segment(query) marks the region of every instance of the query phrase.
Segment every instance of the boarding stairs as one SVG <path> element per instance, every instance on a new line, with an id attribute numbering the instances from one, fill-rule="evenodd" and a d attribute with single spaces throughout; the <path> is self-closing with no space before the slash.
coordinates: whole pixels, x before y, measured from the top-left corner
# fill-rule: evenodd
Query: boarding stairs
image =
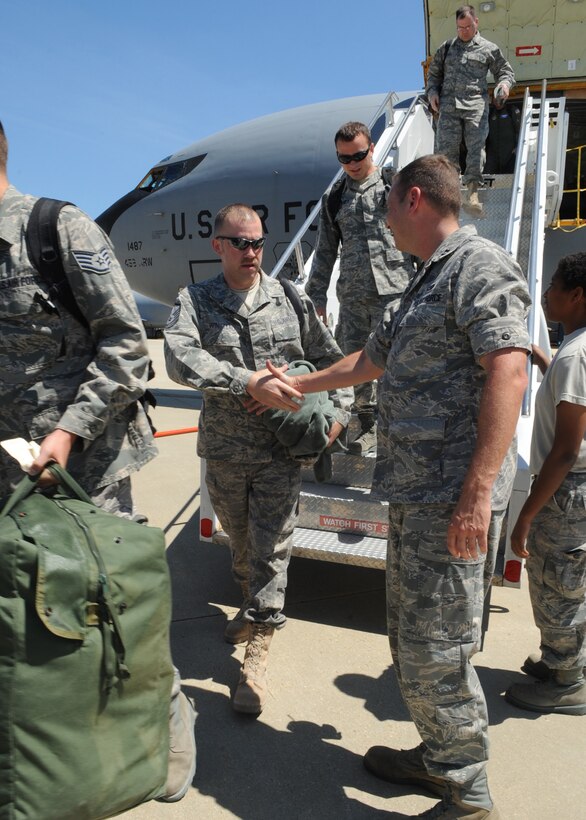
<path id="1" fill-rule="evenodd" d="M 537 308 L 530 317 L 531 339 L 546 350 L 550 347 L 541 306 L 541 268 L 543 253 L 544 228 L 555 220 L 561 200 L 567 126 L 562 99 L 546 100 L 544 84 L 540 101 L 525 94 L 514 174 L 487 178 L 487 185 L 479 194 L 484 207 L 483 219 L 473 219 L 462 212 L 461 224 L 473 223 L 480 234 L 500 244 L 516 258 L 528 275 L 533 301 Z M 298 524 L 293 537 L 293 555 L 372 568 L 384 568 L 386 561 L 386 541 L 388 529 L 388 504 L 370 493 L 376 455 L 359 456 L 339 453 L 332 455 L 332 478 L 326 483 L 315 484 L 312 468 L 303 468 Z M 399 169 L 417 157 L 433 152 L 433 131 L 426 103 L 418 96 L 401 104 L 392 92 L 387 97 L 370 125 L 370 129 L 384 115 L 385 127 L 375 146 L 374 161 L 379 166 L 389 165 Z M 502 575 L 503 585 L 520 585 L 521 565 L 508 546 L 512 526 L 528 492 L 530 479 L 528 463 L 534 401 L 538 377 L 535 368 L 530 368 L 530 382 L 518 428 L 519 448 L 519 466 L 511 504 Z M 303 258 L 304 236 L 319 216 L 319 202 L 270 274 L 275 277 L 285 266 L 295 268 L 297 285 L 303 286 L 311 267 L 312 257 Z M 202 475 L 202 523 L 202 536 L 219 542 L 227 540 L 214 519 L 205 518 L 209 504 Z M 335 270 L 328 294 L 328 305 L 335 304 Z M 350 441 L 357 433 L 357 420 L 352 418 L 349 429 Z M 341 170 L 332 181 L 328 190 L 340 176 Z"/>

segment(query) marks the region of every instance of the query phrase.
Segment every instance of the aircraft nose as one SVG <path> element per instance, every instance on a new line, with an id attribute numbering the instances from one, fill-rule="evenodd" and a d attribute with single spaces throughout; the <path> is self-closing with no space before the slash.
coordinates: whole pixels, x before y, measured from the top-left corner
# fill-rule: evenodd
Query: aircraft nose
<path id="1" fill-rule="evenodd" d="M 150 192 L 137 188 L 123 196 L 96 218 L 97 223 L 109 236 L 113 226 L 122 214 L 137 202 L 148 196 Z"/>

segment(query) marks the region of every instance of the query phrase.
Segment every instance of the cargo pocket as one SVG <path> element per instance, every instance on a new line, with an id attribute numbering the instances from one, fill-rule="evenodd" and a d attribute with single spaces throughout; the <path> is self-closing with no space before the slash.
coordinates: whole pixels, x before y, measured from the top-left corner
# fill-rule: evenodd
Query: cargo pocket
<path id="1" fill-rule="evenodd" d="M 467 560 L 454 558 L 446 549 L 444 537 L 440 538 L 438 534 L 429 533 L 437 542 L 432 546 L 424 542 L 424 533 L 418 552 L 418 564 L 421 569 L 417 584 L 417 603 L 411 630 L 414 638 L 443 642 L 462 643 L 474 643 L 479 640 L 483 605 L 483 570 L 484 556 Z"/>
<path id="2" fill-rule="evenodd" d="M 546 564 L 553 565 L 552 569 L 555 574 L 556 584 L 560 592 L 564 598 L 577 599 L 582 599 L 586 592 L 586 551 L 582 550 L 576 550 L 566 553 L 557 553 L 546 558 Z"/>

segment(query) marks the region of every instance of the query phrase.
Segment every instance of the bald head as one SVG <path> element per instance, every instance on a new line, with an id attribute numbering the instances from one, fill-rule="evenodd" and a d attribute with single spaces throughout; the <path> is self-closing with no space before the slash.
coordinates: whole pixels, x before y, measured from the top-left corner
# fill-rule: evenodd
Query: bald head
<path id="1" fill-rule="evenodd" d="M 234 203 L 223 207 L 216 215 L 214 223 L 214 236 L 221 234 L 225 227 L 226 223 L 238 223 L 251 221 L 261 223 L 256 211 L 246 204 L 240 203 Z"/>

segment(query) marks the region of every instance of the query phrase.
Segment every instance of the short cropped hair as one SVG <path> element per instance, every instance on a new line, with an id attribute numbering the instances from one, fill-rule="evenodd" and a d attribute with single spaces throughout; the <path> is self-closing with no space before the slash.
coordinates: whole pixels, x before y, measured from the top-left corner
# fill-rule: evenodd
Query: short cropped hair
<path id="1" fill-rule="evenodd" d="M 336 133 L 334 140 L 335 144 L 339 141 L 349 142 L 355 139 L 357 136 L 362 135 L 367 138 L 369 145 L 372 141 L 370 131 L 367 125 L 361 122 L 355 121 L 350 121 L 341 126 Z"/>
<path id="2" fill-rule="evenodd" d="M 247 204 L 239 203 L 234 203 L 223 207 L 217 214 L 214 221 L 214 236 L 221 232 L 225 222 L 232 217 L 242 220 L 259 219 L 258 215 L 254 209 Z"/>
<path id="3" fill-rule="evenodd" d="M 571 290 L 575 288 L 581 287 L 586 295 L 586 251 L 566 256 L 559 261 L 556 271 L 554 275 L 565 290 Z"/>
<path id="4" fill-rule="evenodd" d="M 475 7 L 471 5 L 462 5 L 456 10 L 455 14 L 456 20 L 462 19 L 464 17 L 468 15 L 475 19 L 478 19 L 476 12 Z"/>
<path id="5" fill-rule="evenodd" d="M 7 166 L 8 149 L 8 145 L 4 129 L 2 124 L 0 121 L 0 170 L 5 171 Z"/>
<path id="6" fill-rule="evenodd" d="M 401 202 L 411 188 L 418 187 L 437 212 L 442 216 L 452 215 L 458 218 L 461 205 L 461 200 L 459 172 L 455 165 L 445 156 L 440 154 L 434 154 L 421 157 L 413 161 L 396 173 L 391 186 L 397 191 Z"/>

